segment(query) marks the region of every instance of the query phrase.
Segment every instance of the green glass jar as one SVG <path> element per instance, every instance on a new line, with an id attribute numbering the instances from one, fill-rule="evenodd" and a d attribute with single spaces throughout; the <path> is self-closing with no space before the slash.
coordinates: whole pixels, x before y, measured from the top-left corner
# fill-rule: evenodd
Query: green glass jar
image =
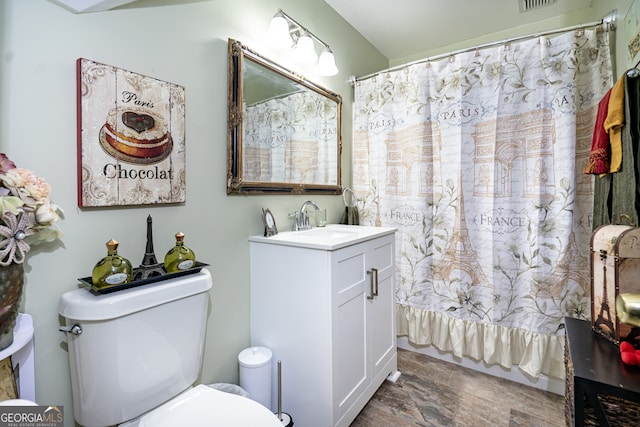
<path id="1" fill-rule="evenodd" d="M 176 240 L 175 246 L 165 255 L 164 262 L 164 268 L 168 273 L 172 273 L 184 270 L 187 270 L 195 266 L 196 260 L 195 253 L 191 249 L 184 245 L 184 235 L 182 232 L 178 232 L 175 236 Z"/>
<path id="2" fill-rule="evenodd" d="M 123 257 L 117 254 L 117 250 L 119 243 L 112 239 L 106 243 L 107 249 L 107 256 L 101 259 L 94 267 L 92 273 L 92 282 L 94 287 L 101 288 L 131 283 L 133 270 L 130 261 Z"/>

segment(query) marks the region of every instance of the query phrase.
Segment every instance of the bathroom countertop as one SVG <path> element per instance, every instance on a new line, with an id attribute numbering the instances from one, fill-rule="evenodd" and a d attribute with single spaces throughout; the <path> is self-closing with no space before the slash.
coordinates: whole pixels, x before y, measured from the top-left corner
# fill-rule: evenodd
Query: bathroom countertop
<path id="1" fill-rule="evenodd" d="M 308 230 L 296 231 L 285 231 L 270 237 L 258 236 L 250 236 L 249 241 L 254 242 L 281 245 L 324 250 L 335 250 L 365 241 L 374 238 L 395 233 L 396 228 L 335 224 L 330 224 L 325 227 L 316 227 Z"/>

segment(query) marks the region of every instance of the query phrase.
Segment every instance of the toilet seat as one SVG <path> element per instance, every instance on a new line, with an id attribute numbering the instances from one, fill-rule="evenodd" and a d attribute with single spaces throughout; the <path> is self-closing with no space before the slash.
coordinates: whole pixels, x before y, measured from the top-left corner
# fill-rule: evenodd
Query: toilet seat
<path id="1" fill-rule="evenodd" d="M 196 427 L 282 427 L 282 423 L 278 417 L 261 404 L 245 397 L 228 393 L 202 385 L 198 385 L 139 418 L 135 423 L 126 423 L 120 426 L 157 427 L 181 427 L 185 426 Z"/>
<path id="2" fill-rule="evenodd" d="M 0 406 L 38 406 L 38 404 L 32 401 L 24 399 L 10 399 L 8 400 L 0 401 Z"/>

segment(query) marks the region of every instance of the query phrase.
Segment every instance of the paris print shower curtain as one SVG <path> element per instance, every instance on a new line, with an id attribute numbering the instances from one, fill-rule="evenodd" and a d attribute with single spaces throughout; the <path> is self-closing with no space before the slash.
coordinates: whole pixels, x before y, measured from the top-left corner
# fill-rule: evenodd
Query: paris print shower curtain
<path id="1" fill-rule="evenodd" d="M 564 378 L 562 321 L 565 316 L 589 318 L 589 241 L 592 230 L 593 176 L 582 174 L 590 150 L 597 104 L 612 84 L 608 31 L 594 27 L 515 41 L 494 47 L 454 54 L 444 59 L 419 62 L 355 82 L 353 161 L 353 189 L 358 197 L 362 224 L 397 227 L 397 331 L 416 345 L 432 345 L 443 351 L 507 367 L 517 364 L 526 374 L 536 377 L 540 374 Z"/>

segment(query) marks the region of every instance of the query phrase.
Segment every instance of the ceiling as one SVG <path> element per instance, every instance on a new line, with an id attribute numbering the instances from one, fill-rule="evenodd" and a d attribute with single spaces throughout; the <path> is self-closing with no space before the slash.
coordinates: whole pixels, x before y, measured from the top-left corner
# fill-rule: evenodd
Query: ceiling
<path id="1" fill-rule="evenodd" d="M 584 9 L 590 8 L 594 0 L 323 0 L 348 22 L 384 55 L 391 62 L 414 55 L 432 52 L 440 48 L 508 29 L 533 23 Z M 102 11 L 118 7 L 137 7 L 134 3 L 147 6 L 151 4 L 160 6 L 206 0 L 49 0 L 77 13 Z M 530 6 L 528 11 L 521 11 L 525 2 Z"/>

